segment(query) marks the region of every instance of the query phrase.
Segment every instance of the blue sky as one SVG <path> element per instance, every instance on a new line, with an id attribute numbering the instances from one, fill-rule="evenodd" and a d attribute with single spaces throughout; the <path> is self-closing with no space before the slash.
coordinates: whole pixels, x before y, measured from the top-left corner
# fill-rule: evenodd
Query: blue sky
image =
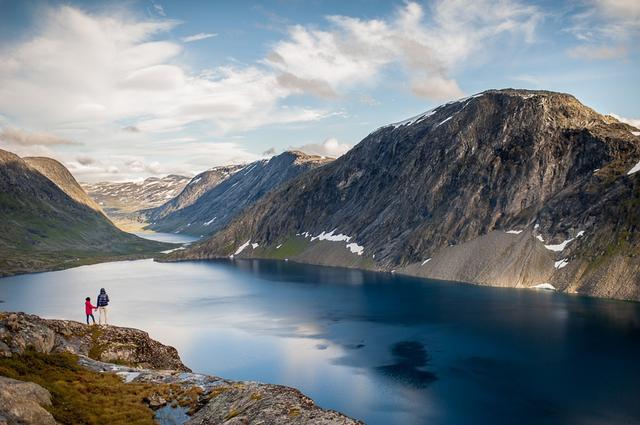
<path id="1" fill-rule="evenodd" d="M 172 173 L 191 174 L 224 163 L 249 161 L 293 147 L 330 156 L 340 155 L 379 126 L 409 117 L 449 100 L 493 88 L 515 87 L 569 92 L 601 113 L 612 113 L 638 126 L 640 117 L 639 85 L 640 3 L 636 0 L 589 0 L 570 2 L 545 2 L 466 0 L 412 2 L 404 1 L 238 1 L 230 2 L 192 1 L 0 1 L 0 147 L 24 155 L 46 155 L 62 160 L 81 181 L 122 180 Z"/>

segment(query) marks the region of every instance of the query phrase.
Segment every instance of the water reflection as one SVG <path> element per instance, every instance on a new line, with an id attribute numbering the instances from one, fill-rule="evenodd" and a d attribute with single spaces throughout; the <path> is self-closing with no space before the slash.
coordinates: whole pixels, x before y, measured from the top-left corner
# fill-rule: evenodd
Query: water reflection
<path id="1" fill-rule="evenodd" d="M 394 364 L 382 366 L 376 368 L 383 374 L 401 382 L 406 385 L 418 388 L 423 388 L 437 379 L 435 374 L 419 369 L 427 366 L 428 357 L 427 352 L 423 344 L 417 341 L 405 341 L 394 344 L 391 348 L 391 352 L 394 358 Z"/>

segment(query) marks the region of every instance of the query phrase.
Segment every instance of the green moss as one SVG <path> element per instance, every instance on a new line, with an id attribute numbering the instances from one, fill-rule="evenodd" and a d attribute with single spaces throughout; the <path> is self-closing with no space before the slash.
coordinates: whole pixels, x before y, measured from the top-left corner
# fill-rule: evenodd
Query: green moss
<path id="1" fill-rule="evenodd" d="M 282 243 L 281 247 L 276 249 L 277 243 L 275 246 L 265 249 L 264 254 L 265 257 L 275 259 L 281 259 L 292 258 L 300 254 L 309 246 L 310 242 L 305 238 L 294 236 L 292 236 Z"/>
<path id="2" fill-rule="evenodd" d="M 154 424 L 153 412 L 142 400 L 156 392 L 157 388 L 149 384 L 131 383 L 126 384 L 115 374 L 91 372 L 77 365 L 77 357 L 68 353 L 58 354 L 47 354 L 28 352 L 23 355 L 0 359 L 0 375 L 19 380 L 34 382 L 49 390 L 52 396 L 52 406 L 48 408 L 58 423 L 66 424 Z"/>

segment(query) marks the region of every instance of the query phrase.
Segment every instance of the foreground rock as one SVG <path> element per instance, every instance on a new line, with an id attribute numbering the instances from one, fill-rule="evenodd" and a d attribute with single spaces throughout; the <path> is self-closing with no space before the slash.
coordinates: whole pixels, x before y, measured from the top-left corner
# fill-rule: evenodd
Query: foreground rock
<path id="1" fill-rule="evenodd" d="M 135 329 L 110 326 L 102 327 L 85 325 L 78 322 L 65 320 L 48 320 L 22 313 L 0 313 L 0 355 L 8 356 L 24 353 L 28 348 L 43 353 L 53 353 L 68 352 L 73 354 L 91 357 L 101 361 L 122 363 L 134 366 L 161 369 L 170 369 L 180 371 L 191 371 L 181 361 L 176 349 L 162 344 L 150 338 L 146 332 Z"/>
<path id="2" fill-rule="evenodd" d="M 327 424 L 348 425 L 361 423 L 337 412 L 320 408 L 309 398 L 295 389 L 283 386 L 243 381 L 230 381 L 218 377 L 193 373 L 182 363 L 176 350 L 151 339 L 146 332 L 130 328 L 86 326 L 77 322 L 62 320 L 48 320 L 22 313 L 0 313 L 0 355 L 11 357 L 33 350 L 43 353 L 72 353 L 78 355 L 78 364 L 92 371 L 102 373 L 115 373 L 126 383 L 146 384 L 151 386 L 153 393 L 144 399 L 149 408 L 165 414 L 173 409 L 183 412 L 184 420 L 177 423 L 196 424 L 243 424 L 247 423 L 274 424 Z M 51 404 L 49 391 L 35 384 L 0 377 L 0 423 L 50 424 L 55 422 L 43 407 Z"/>
<path id="3" fill-rule="evenodd" d="M 20 381 L 0 376 L 0 425 L 11 424 L 26 424 L 55 425 L 56 422 L 53 417 L 44 407 L 51 405 L 51 394 L 44 388 L 34 383 Z"/>

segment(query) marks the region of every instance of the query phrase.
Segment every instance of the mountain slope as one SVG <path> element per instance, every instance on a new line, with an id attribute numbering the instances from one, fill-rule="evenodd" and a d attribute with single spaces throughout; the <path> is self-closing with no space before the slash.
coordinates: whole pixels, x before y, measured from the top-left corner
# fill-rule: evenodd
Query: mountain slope
<path id="1" fill-rule="evenodd" d="M 56 162 L 39 159 L 29 163 L 37 163 L 38 168 L 47 167 L 46 172 L 54 176 L 55 183 L 24 160 L 9 152 L 0 150 L 0 276 L 21 273 L 68 267 L 111 258 L 125 258 L 151 254 L 167 248 L 167 244 L 148 241 L 120 231 L 100 212 L 87 205 L 86 197 L 77 191 L 77 184 L 63 166 Z M 62 188 L 70 188 L 72 194 L 67 194 Z"/>
<path id="2" fill-rule="evenodd" d="M 238 171 L 245 167 L 245 165 L 231 165 L 225 166 L 215 167 L 199 174 L 189 181 L 182 191 L 174 198 L 155 208 L 150 209 L 144 212 L 148 219 L 153 222 L 158 221 L 176 211 L 181 210 L 193 204 L 205 193 Z"/>
<path id="3" fill-rule="evenodd" d="M 210 258 L 231 255 L 264 258 L 288 258 L 305 262 L 396 271 L 414 275 L 502 286 L 527 287 L 549 282 L 560 290 L 619 298 L 640 299 L 639 241 L 637 208 L 640 204 L 640 173 L 630 173 L 640 159 L 640 138 L 635 128 L 599 114 L 567 94 L 507 89 L 490 91 L 441 106 L 409 120 L 377 129 L 339 160 L 289 182 L 251 208 L 213 238 L 173 255 L 173 259 Z"/>
<path id="4" fill-rule="evenodd" d="M 212 234 L 222 228 L 238 215 L 281 184 L 307 171 L 331 162 L 331 159 L 306 154 L 296 151 L 287 151 L 268 160 L 260 160 L 247 165 L 240 169 L 231 169 L 234 173 L 221 180 L 215 185 L 195 199 L 191 198 L 192 204 L 183 203 L 184 207 L 174 210 L 167 214 L 174 202 L 174 200 L 148 214 L 148 220 L 152 223 L 147 227 L 156 231 L 182 233 L 197 235 Z M 190 190 L 193 182 L 186 187 L 185 191 Z M 178 201 L 183 200 L 182 195 Z M 194 182 L 199 178 L 195 177 Z"/>
<path id="5" fill-rule="evenodd" d="M 188 177 L 177 175 L 169 175 L 161 178 L 150 177 L 141 182 L 114 182 L 82 183 L 83 189 L 109 213 L 130 213 L 138 210 L 152 208 L 156 207 L 179 194 L 190 180 Z"/>
<path id="6" fill-rule="evenodd" d="M 102 211 L 100 206 L 91 198 L 87 194 L 78 183 L 66 167 L 59 162 L 53 159 L 45 157 L 24 157 L 23 160 L 30 166 L 38 171 L 58 186 L 62 190 L 78 203 L 85 205 L 96 211 Z"/>

